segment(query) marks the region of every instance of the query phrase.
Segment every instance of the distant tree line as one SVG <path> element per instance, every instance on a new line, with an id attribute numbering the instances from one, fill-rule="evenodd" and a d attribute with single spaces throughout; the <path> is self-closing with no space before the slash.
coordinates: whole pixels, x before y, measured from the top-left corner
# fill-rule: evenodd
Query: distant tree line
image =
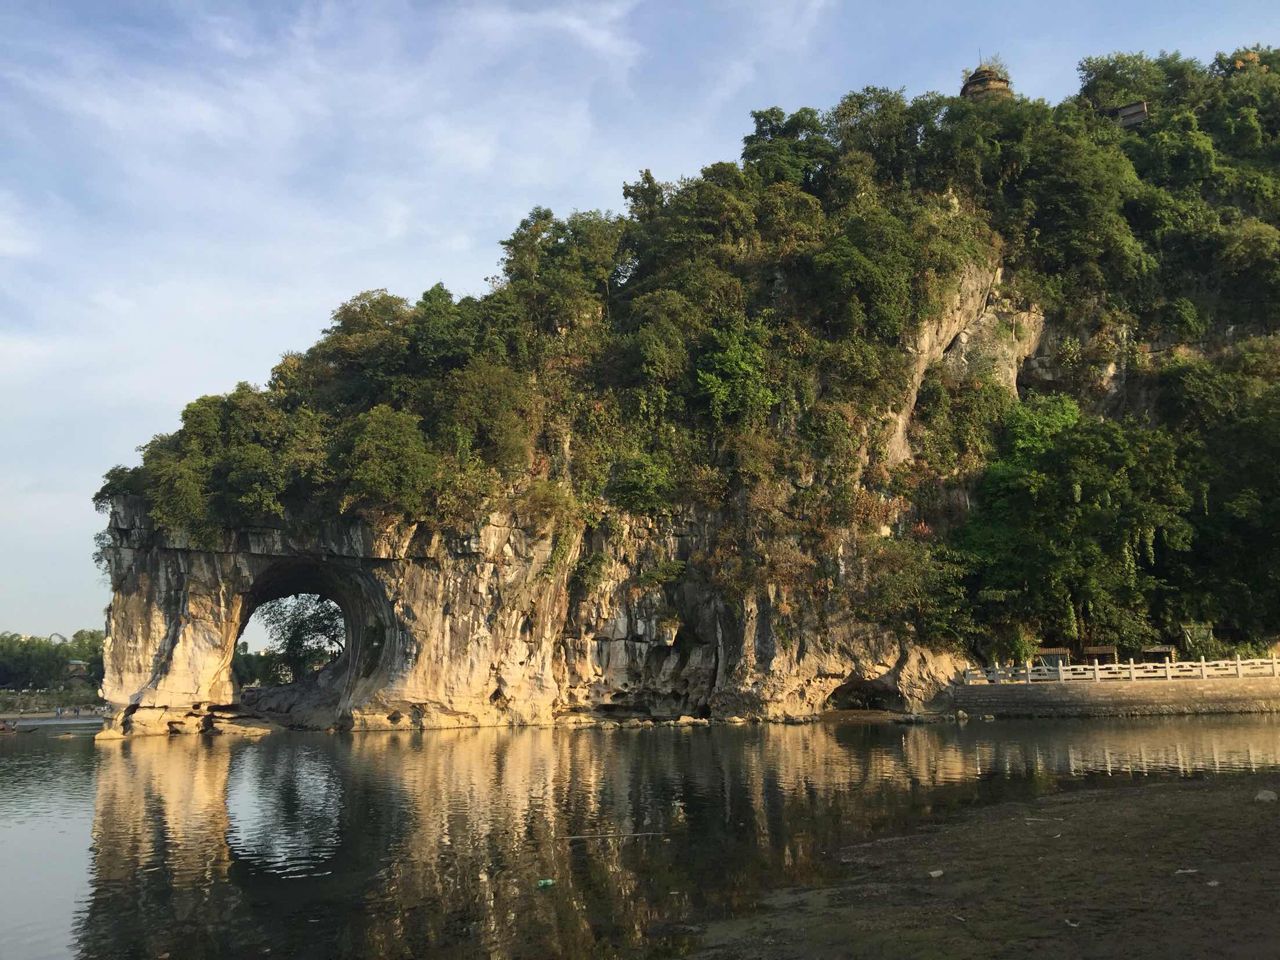
<path id="1" fill-rule="evenodd" d="M 275 685 L 302 679 L 339 656 L 345 644 L 345 624 L 341 610 L 331 601 L 312 595 L 299 595 L 264 604 L 257 612 L 270 637 L 266 651 L 251 653 L 246 643 L 238 643 L 232 669 L 239 683 Z M 90 688 L 95 696 L 104 676 L 103 649 L 105 634 L 102 630 L 81 629 L 71 635 L 31 636 L 9 631 L 0 632 L 0 691 L 44 690 L 78 686 Z"/>
<path id="2" fill-rule="evenodd" d="M 49 689 L 78 682 L 90 687 L 95 693 L 103 678 L 103 653 L 104 631 L 83 629 L 76 632 L 68 639 L 56 634 L 49 637 L 29 636 L 13 632 L 0 632 L 0 689 L 17 691 Z M 70 661 L 83 661 L 83 674 L 78 667 L 73 667 Z"/>

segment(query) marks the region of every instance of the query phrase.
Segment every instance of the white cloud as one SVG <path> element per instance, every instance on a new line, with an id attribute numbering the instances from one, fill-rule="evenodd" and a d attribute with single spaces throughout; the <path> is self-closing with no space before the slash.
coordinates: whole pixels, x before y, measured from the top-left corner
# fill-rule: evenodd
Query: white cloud
<path id="1" fill-rule="evenodd" d="M 443 166 L 473 173 L 483 173 L 491 170 L 497 158 L 499 134 L 494 125 L 486 126 L 476 122 L 474 118 L 463 115 L 452 117 L 438 116 L 428 117 L 423 120 L 420 136 L 430 158 Z"/>
<path id="2" fill-rule="evenodd" d="M 31 378 L 38 377 L 41 372 L 60 351 L 58 341 L 48 336 L 29 333 L 0 331 L 0 381 L 17 381 L 28 382 Z"/>
<path id="3" fill-rule="evenodd" d="M 719 110 L 751 85 L 763 65 L 776 61 L 795 62 L 817 36 L 825 15 L 835 7 L 834 0 L 722 0 L 716 5 L 724 10 L 726 20 L 736 21 L 740 26 L 735 35 L 734 51 L 730 58 L 719 64 L 703 104 L 703 110 Z"/>
<path id="4" fill-rule="evenodd" d="M 57 547 L 72 567 L 83 571 L 99 521 L 87 502 L 104 468 L 125 459 L 153 433 L 174 428 L 183 403 L 200 393 L 229 389 L 240 378 L 261 382 L 280 353 L 312 342 L 335 305 L 360 290 L 382 286 L 413 297 L 441 277 L 459 292 L 481 291 L 515 218 L 505 216 L 558 192 L 583 207 L 614 203 L 622 175 L 598 146 L 590 99 L 623 86 L 642 49 L 627 29 L 631 3 L 570 3 L 532 8 L 493 3 L 433 7 L 304 3 L 285 18 L 269 8 L 173 8 L 182 25 L 138 50 L 136 30 L 72 29 L 56 17 L 23 21 L 17 33 L 0 17 L 0 117 L 16 132 L 14 153 L 0 161 L 0 444 L 8 452 L 0 519 L 16 549 L 0 560 L 2 628 L 63 629 L 73 624 L 31 607 L 49 595 L 27 581 L 50 575 L 16 559 Z M 75 598 L 76 617 L 95 617 L 104 599 L 96 587 Z"/>
<path id="5" fill-rule="evenodd" d="M 625 2 L 591 2 L 554 5 L 532 10 L 523 10 L 508 4 L 480 3 L 468 6 L 457 22 L 468 29 L 472 36 L 482 38 L 489 50 L 527 44 L 531 40 L 547 34 L 561 34 L 573 40 L 583 50 L 612 64 L 615 69 L 624 71 L 632 67 L 641 53 L 641 46 L 625 32 L 625 21 L 637 5 L 634 0 Z"/>
<path id="6" fill-rule="evenodd" d="M 23 258 L 35 256 L 40 251 L 40 244 L 33 226 L 31 216 L 10 192 L 0 192 L 0 258 Z"/>

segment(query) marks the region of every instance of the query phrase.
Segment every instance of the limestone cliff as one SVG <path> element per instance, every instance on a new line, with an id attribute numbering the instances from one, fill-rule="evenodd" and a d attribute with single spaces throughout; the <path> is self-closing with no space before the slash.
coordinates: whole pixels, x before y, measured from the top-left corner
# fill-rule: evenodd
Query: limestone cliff
<path id="1" fill-rule="evenodd" d="M 707 555 L 721 519 L 712 511 L 694 510 L 656 521 L 616 515 L 597 527 L 536 525 L 507 512 L 488 515 L 466 534 L 448 535 L 410 524 L 378 529 L 358 519 L 312 527 L 225 531 L 212 547 L 155 527 L 141 500 L 121 497 L 112 505 L 104 552 L 114 594 L 109 608 L 103 696 L 117 708 L 107 734 L 263 730 L 262 719 L 298 727 L 376 729 L 543 723 L 595 716 L 809 716 L 825 708 L 836 690 L 855 690 L 910 710 L 946 703 L 946 687 L 963 662 L 860 620 L 856 610 L 806 610 L 772 584 L 743 596 L 729 596 L 693 558 Z M 272 690 L 237 690 L 230 669 L 235 643 L 258 605 L 295 593 L 316 593 L 336 601 L 347 620 L 347 642 L 343 656 L 306 682 Z M 991 267 L 966 271 L 948 309 L 915 339 L 910 393 L 889 425 L 888 461 L 910 457 L 906 436 L 917 389 L 927 367 L 944 359 L 961 364 L 981 346 L 1011 388 L 1019 365 L 1038 343 L 1040 325 L 1035 313 L 1019 313 L 1022 334 L 1002 340 L 991 332 L 1018 312 L 998 301 L 999 269 Z M 853 532 L 836 539 L 834 566 L 843 574 L 858 548 Z M 590 583 L 574 573 L 592 559 Z"/>
<path id="2" fill-rule="evenodd" d="M 113 588 L 103 693 L 120 711 L 111 726 L 122 733 L 201 731 L 223 725 L 240 731 L 248 715 L 304 727 L 396 728 L 541 723 L 576 715 L 807 715 L 822 709 L 833 690 L 852 679 L 881 680 L 913 707 L 934 699 L 957 666 L 945 655 L 930 656 L 876 628 L 852 620 L 828 624 L 825 632 L 780 643 L 768 594 L 733 604 L 693 577 L 666 584 L 649 584 L 644 576 L 655 558 L 687 558 L 709 534 L 697 521 L 577 533 L 568 551 L 555 547 L 555 534 L 537 538 L 504 516 L 492 515 L 470 537 L 448 538 L 411 531 L 381 537 L 360 521 L 303 534 L 274 531 L 228 533 L 217 549 L 200 549 L 156 529 L 135 502 L 117 502 L 109 526 Z M 349 631 L 344 655 L 307 683 L 269 690 L 238 692 L 229 671 L 234 644 L 256 606 L 294 592 L 318 593 L 339 603 Z M 600 582 L 589 592 L 570 582 L 575 559 L 587 547 L 610 558 Z"/>

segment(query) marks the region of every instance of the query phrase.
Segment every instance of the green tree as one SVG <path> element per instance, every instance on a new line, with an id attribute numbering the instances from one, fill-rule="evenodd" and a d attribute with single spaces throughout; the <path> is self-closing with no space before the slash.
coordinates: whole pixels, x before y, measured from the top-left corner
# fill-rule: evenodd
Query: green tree
<path id="1" fill-rule="evenodd" d="M 975 628 L 971 607 L 963 582 L 967 569 L 964 557 L 947 548 L 911 540 L 886 540 L 870 543 L 864 563 L 869 572 L 867 583 L 856 594 L 855 604 L 861 616 L 889 627 L 903 637 L 917 640 L 937 649 L 965 649 L 974 640 Z"/>
<path id="2" fill-rule="evenodd" d="M 766 353 L 763 341 L 767 334 L 761 324 L 750 324 L 712 333 L 712 347 L 698 363 L 697 380 L 708 405 L 712 419 L 718 424 L 739 420 L 758 423 L 777 399 L 770 386 L 766 366 Z"/>
<path id="3" fill-rule="evenodd" d="M 378 405 L 357 417 L 352 425 L 352 440 L 348 463 L 349 474 L 348 495 L 354 502 L 374 507 L 385 507 L 415 517 L 421 517 L 428 511 L 427 494 L 439 480 L 440 458 L 431 452 L 419 427 L 419 419 L 406 411 L 395 410 L 385 405 Z"/>
<path id="4" fill-rule="evenodd" d="M 1182 438 L 1188 485 L 1196 495 L 1189 517 L 1194 531 L 1193 548 L 1172 570 L 1177 589 L 1173 601 L 1177 613 L 1186 620 L 1212 623 L 1220 638 L 1258 646 L 1270 641 L 1280 620 L 1280 592 L 1275 570 L 1280 551 L 1277 522 L 1280 518 L 1280 419 L 1280 387 L 1275 379 L 1280 357 L 1275 337 L 1246 342 L 1215 362 L 1201 360 L 1180 364 L 1167 373 L 1162 384 L 1162 411 Z"/>
<path id="5" fill-rule="evenodd" d="M 756 168 L 765 183 L 785 182 L 812 189 L 821 172 L 834 157 L 836 148 L 825 135 L 824 126 L 818 111 L 806 107 L 788 116 L 781 108 L 774 107 L 766 110 L 751 111 L 756 130 L 744 138 L 743 160 Z"/>
<path id="6" fill-rule="evenodd" d="M 1050 643 L 1116 643 L 1132 649 L 1158 633 L 1160 604 L 1166 584 L 1159 574 L 1163 554 L 1187 550 L 1191 529 L 1184 515 L 1192 503 L 1184 487 L 1173 441 L 1162 430 L 1082 416 L 1072 400 L 1046 397 L 1015 408 L 1009 419 L 1001 456 L 991 466 L 978 491 L 979 504 L 961 539 L 975 561 L 974 592 L 981 615 L 1001 636 L 1036 635 Z"/>
<path id="7" fill-rule="evenodd" d="M 672 500 L 676 486 L 673 467 L 669 457 L 639 453 L 617 463 L 606 493 L 610 500 L 627 510 L 637 513 L 660 513 Z"/>
<path id="8" fill-rule="evenodd" d="M 53 688 L 72 682 L 68 669 L 70 660 L 78 660 L 86 663 L 84 681 L 96 688 L 103 676 L 102 650 L 104 639 L 104 631 L 82 629 L 74 633 L 70 640 L 58 635 L 48 637 L 28 636 L 12 632 L 0 632 L 0 689 L 16 690 Z"/>
<path id="9" fill-rule="evenodd" d="M 276 658 L 282 670 L 268 674 L 281 682 L 298 682 L 336 658 L 342 652 L 346 638 L 346 628 L 342 612 L 336 603 L 317 595 L 300 594 L 263 604 L 255 613 L 266 627 L 269 637 L 269 652 Z"/>

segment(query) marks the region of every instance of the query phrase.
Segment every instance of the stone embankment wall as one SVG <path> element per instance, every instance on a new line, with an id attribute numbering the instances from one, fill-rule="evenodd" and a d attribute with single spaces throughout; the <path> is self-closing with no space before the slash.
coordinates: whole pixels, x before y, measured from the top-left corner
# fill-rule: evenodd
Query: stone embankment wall
<path id="1" fill-rule="evenodd" d="M 1217 678 L 1208 680 L 1071 682 L 1013 683 L 957 685 L 953 689 L 955 707 L 971 715 L 992 715 L 998 717 L 1053 717 L 1132 716 L 1280 712 L 1280 678 Z"/>

